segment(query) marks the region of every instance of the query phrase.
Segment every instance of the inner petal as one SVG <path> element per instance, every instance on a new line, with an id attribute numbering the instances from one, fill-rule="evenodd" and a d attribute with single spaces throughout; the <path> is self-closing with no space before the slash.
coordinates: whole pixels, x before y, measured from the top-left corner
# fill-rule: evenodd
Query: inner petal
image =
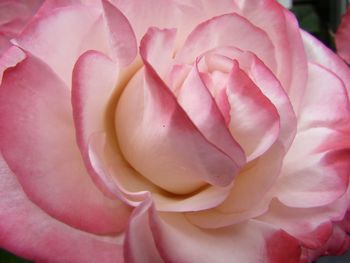
<path id="1" fill-rule="evenodd" d="M 225 154 L 204 138 L 177 103 L 171 92 L 154 72 L 149 69 L 145 72 L 140 71 L 124 90 L 116 111 L 116 130 L 119 143 L 124 156 L 135 169 L 148 179 L 165 190 L 177 194 L 187 194 L 200 189 L 208 183 L 219 186 L 228 186 L 232 181 L 234 175 L 237 171 L 237 165 Z"/>
<path id="2" fill-rule="evenodd" d="M 231 120 L 230 127 L 231 133 L 244 149 L 248 157 L 248 161 L 253 159 L 259 156 L 269 149 L 279 136 L 280 126 L 280 122 L 278 113 L 275 107 L 271 102 L 250 79 L 240 68 L 237 61 L 233 61 L 233 66 L 228 80 L 228 84 L 227 92 L 228 100 L 231 106 L 230 113 Z"/>

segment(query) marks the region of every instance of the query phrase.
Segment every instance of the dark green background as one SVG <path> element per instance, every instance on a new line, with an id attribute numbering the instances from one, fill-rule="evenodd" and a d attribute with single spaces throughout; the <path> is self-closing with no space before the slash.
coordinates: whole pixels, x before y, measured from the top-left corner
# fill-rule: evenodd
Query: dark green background
<path id="1" fill-rule="evenodd" d="M 340 20 L 341 13 L 344 12 L 346 0 L 295 0 L 294 5 L 292 10 L 296 15 L 299 21 L 300 26 L 317 37 L 334 50 L 334 41 L 332 35 L 335 31 Z M 19 258 L 8 252 L 0 249 L 0 263 L 29 263 L 30 261 Z M 317 263 L 350 263 L 350 251 L 346 254 L 338 257 L 323 257 L 318 260 Z"/>

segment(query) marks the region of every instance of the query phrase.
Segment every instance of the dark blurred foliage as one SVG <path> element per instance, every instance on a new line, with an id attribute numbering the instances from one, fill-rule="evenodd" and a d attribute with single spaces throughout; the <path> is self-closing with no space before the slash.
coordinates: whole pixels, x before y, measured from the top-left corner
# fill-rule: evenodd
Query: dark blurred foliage
<path id="1" fill-rule="evenodd" d="M 341 19 L 341 15 L 345 10 L 348 0 L 294 0 L 292 11 L 298 19 L 300 26 L 305 30 L 309 32 L 322 41 L 326 45 L 334 50 L 334 43 L 333 36 Z M 6 251 L 0 249 L 0 263 L 31 263 L 31 261 L 22 259 Z M 336 257 L 322 257 L 314 263 L 350 263 L 350 252 L 345 255 Z"/>

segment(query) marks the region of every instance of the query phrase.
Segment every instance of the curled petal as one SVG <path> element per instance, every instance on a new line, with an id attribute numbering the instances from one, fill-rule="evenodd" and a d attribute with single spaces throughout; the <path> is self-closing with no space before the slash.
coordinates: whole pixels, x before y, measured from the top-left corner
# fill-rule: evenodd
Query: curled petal
<path id="1" fill-rule="evenodd" d="M 135 58 L 137 53 L 137 42 L 132 28 L 129 22 L 122 12 L 112 4 L 106 0 L 102 0 L 102 4 L 104 12 L 105 20 L 107 25 L 109 36 L 110 43 L 111 47 L 111 54 L 114 60 L 121 66 L 126 66 L 130 64 Z"/>
<path id="2" fill-rule="evenodd" d="M 76 145 L 72 116 L 69 90 L 56 74 L 45 64 L 34 57 L 27 54 L 26 58 L 14 67 L 5 71 L 0 91 L 0 140 L 1 150 L 4 158 L 16 175 L 25 192 L 32 201 L 52 216 L 75 227 L 97 233 L 111 233 L 120 231 L 125 227 L 127 215 L 128 209 L 119 202 L 105 197 L 96 187 L 87 173 Z"/>
<path id="3" fill-rule="evenodd" d="M 276 68 L 274 52 L 274 47 L 271 41 L 263 30 L 253 25 L 243 17 L 236 14 L 228 14 L 217 17 L 215 17 L 197 26 L 191 33 L 186 40 L 183 47 L 181 48 L 176 56 L 176 61 L 184 63 L 191 63 L 195 61 L 196 57 L 210 50 L 219 46 L 232 46 L 255 53 L 273 70 Z M 245 33 L 247 32 L 252 32 L 249 34 Z M 254 44 L 259 42 L 259 45 Z"/>
<path id="4" fill-rule="evenodd" d="M 239 67 L 237 62 L 234 62 L 229 78 L 227 92 L 228 100 L 230 104 L 230 130 L 234 137 L 245 150 L 248 160 L 252 160 L 259 156 L 269 149 L 272 144 L 276 141 L 279 135 L 280 127 L 279 116 L 275 107 L 271 102 L 259 89 Z"/>
<path id="5" fill-rule="evenodd" d="M 197 63 L 196 63 L 182 85 L 178 93 L 177 100 L 179 104 L 185 111 L 189 117 L 205 137 L 209 141 L 229 156 L 237 165 L 242 166 L 245 162 L 245 154 L 242 148 L 234 139 L 226 126 L 225 121 L 216 103 L 202 79 L 201 79 Z"/>

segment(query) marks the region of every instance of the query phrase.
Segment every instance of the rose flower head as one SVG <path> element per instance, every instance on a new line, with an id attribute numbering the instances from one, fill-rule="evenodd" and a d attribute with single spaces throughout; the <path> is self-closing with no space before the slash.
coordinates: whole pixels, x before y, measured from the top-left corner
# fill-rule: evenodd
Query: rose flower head
<path id="1" fill-rule="evenodd" d="M 108 262 L 251 263 L 308 263 L 325 254 L 340 255 L 349 248 L 350 240 L 346 233 L 350 227 L 347 212 L 349 205 L 350 137 L 350 107 L 349 102 L 350 70 L 339 57 L 310 35 L 300 29 L 294 15 L 274 0 L 51 0 L 47 0 L 0 58 L 1 72 L 0 101 L 0 246 L 20 256 L 39 262 L 69 263 Z"/>

